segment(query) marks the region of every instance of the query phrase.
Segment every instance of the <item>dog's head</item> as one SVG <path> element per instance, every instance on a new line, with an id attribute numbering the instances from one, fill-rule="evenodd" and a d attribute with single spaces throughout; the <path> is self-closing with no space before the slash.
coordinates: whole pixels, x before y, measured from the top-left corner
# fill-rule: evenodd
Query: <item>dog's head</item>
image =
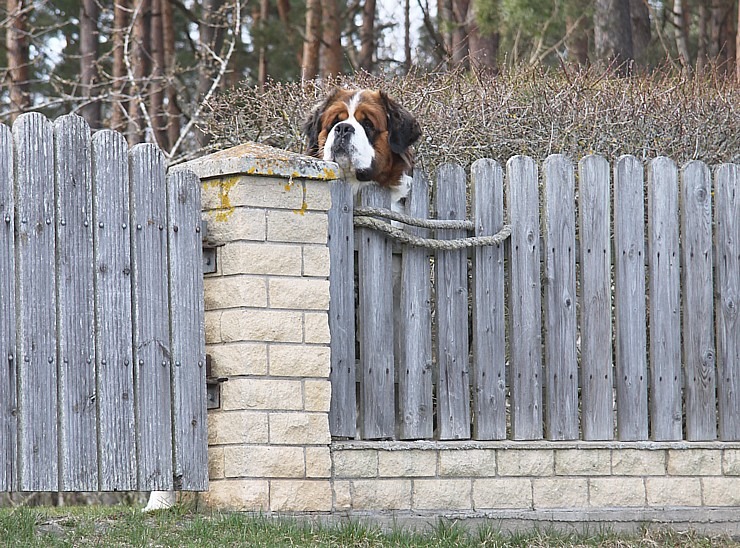
<path id="1" fill-rule="evenodd" d="M 421 135 L 420 126 L 411 113 L 382 92 L 371 90 L 349 90 L 336 88 L 322 101 L 316 105 L 304 125 L 304 131 L 308 138 L 308 153 L 325 160 L 337 162 L 343 170 L 350 172 L 358 181 L 373 181 L 382 186 L 393 186 L 398 185 L 402 175 L 411 169 L 414 160 L 410 147 Z"/>

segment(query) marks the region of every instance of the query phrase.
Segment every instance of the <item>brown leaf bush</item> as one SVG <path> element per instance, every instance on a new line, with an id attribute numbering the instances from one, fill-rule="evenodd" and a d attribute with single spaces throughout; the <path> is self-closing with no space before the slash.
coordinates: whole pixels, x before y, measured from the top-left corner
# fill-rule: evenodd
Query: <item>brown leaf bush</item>
<path id="1" fill-rule="evenodd" d="M 626 78 L 593 69 L 570 69 L 510 68 L 495 76 L 459 71 L 428 74 L 415 73 L 402 77 L 387 78 L 363 74 L 346 77 L 321 85 L 271 82 L 261 91 L 254 87 L 236 88 L 222 94 L 213 101 L 205 129 L 212 137 L 212 148 L 222 149 L 247 141 L 255 141 L 298 152 L 306 150 L 300 126 L 310 110 L 331 85 L 382 88 L 416 115 L 423 129 L 423 136 L 416 145 L 417 164 L 431 171 L 443 162 L 455 162 L 467 167 L 476 159 L 488 157 L 504 163 L 512 156 L 522 154 L 541 160 L 553 153 L 567 154 L 575 162 L 586 154 L 600 154 L 611 160 L 629 153 L 643 160 L 666 155 L 680 165 L 690 160 L 701 160 L 710 165 L 740 161 L 740 86 L 718 70 L 690 76 L 667 70 L 635 75 Z"/>

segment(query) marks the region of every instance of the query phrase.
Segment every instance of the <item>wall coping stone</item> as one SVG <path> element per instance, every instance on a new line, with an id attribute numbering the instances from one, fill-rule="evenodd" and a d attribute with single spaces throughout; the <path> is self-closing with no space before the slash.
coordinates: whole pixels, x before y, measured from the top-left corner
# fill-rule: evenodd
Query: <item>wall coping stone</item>
<path id="1" fill-rule="evenodd" d="M 530 441 L 501 440 L 489 441 L 463 441 L 459 440 L 445 441 L 422 440 L 416 441 L 373 441 L 333 440 L 331 446 L 333 451 L 354 450 L 369 450 L 392 451 L 423 450 L 433 451 L 444 450 L 496 449 L 551 450 L 576 449 L 580 450 L 601 449 L 621 450 L 630 449 L 653 450 L 679 450 L 692 449 L 733 450 L 740 449 L 740 442 L 714 441 L 677 441 L 673 442 L 641 441 L 585 441 L 581 440 L 563 441 L 534 440 Z"/>
<path id="2" fill-rule="evenodd" d="M 227 175 L 254 175 L 274 177 L 309 179 L 326 181 L 337 180 L 340 176 L 340 169 L 338 164 L 253 142 L 249 142 L 224 150 L 181 164 L 171 167 L 172 170 L 188 169 L 196 173 L 202 180 Z"/>

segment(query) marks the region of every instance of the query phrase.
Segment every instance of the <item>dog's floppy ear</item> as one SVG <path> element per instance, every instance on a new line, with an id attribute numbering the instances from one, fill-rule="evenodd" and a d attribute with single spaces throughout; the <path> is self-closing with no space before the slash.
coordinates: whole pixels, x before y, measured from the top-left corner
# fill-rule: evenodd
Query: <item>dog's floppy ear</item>
<path id="1" fill-rule="evenodd" d="M 410 112 L 388 96 L 385 92 L 381 92 L 381 97 L 386 110 L 388 114 L 388 120 L 389 142 L 392 152 L 404 156 L 407 150 L 421 135 L 421 129 L 419 124 Z"/>
<path id="2" fill-rule="evenodd" d="M 303 132 L 307 139 L 307 154 L 313 156 L 318 156 L 319 150 L 318 136 L 321 131 L 321 117 L 328 104 L 336 94 L 338 90 L 334 87 L 327 95 L 324 99 L 314 106 L 308 118 L 304 121 L 303 128 Z"/>
<path id="3" fill-rule="evenodd" d="M 312 111 L 308 118 L 304 121 L 303 128 L 303 132 L 307 139 L 307 149 L 306 153 L 311 156 L 317 156 L 318 152 L 318 135 L 320 131 L 320 120 L 323 109 L 318 108 L 321 105 L 317 105 Z"/>

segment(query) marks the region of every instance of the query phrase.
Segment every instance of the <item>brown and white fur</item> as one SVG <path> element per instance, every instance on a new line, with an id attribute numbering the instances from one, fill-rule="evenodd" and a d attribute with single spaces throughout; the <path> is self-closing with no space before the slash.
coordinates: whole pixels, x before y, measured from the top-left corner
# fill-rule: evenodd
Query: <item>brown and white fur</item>
<path id="1" fill-rule="evenodd" d="M 413 155 L 410 147 L 421 135 L 420 126 L 411 113 L 383 92 L 365 89 L 347 89 L 335 88 L 315 107 L 304 125 L 304 131 L 308 139 L 308 154 L 339 164 L 345 178 L 358 191 L 363 185 L 374 183 L 390 189 L 393 203 L 396 204 L 408 194 L 411 179 L 409 175 L 413 166 Z"/>

